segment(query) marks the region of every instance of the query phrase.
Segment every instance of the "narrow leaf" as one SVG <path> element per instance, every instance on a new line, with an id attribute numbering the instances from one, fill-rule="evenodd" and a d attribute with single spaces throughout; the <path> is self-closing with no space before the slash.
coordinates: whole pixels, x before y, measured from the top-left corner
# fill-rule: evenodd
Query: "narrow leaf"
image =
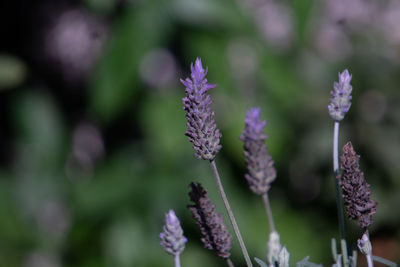
<path id="1" fill-rule="evenodd" d="M 265 262 L 260 259 L 256 257 L 253 259 L 258 263 L 260 267 L 268 267 L 268 266 Z"/>

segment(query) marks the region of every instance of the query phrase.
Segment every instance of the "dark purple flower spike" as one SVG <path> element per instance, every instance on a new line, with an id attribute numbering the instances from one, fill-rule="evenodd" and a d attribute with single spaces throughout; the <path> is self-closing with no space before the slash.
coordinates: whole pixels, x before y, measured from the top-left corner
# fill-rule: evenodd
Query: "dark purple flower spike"
<path id="1" fill-rule="evenodd" d="M 195 203 L 192 205 L 188 205 L 189 210 L 191 211 L 196 223 L 200 229 L 202 236 L 201 240 L 204 244 L 205 248 L 216 251 L 217 255 L 222 258 L 226 259 L 230 257 L 230 250 L 232 246 L 231 237 L 228 231 L 228 229 L 224 222 L 221 214 L 217 213 L 215 205 L 211 203 L 206 190 L 198 183 L 190 183 L 191 191 L 189 194 L 191 201 Z"/>

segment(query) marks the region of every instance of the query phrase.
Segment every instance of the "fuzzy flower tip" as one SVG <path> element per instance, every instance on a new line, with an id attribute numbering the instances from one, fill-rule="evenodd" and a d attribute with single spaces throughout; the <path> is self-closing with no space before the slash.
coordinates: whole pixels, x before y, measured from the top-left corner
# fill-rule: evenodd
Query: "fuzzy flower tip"
<path id="1" fill-rule="evenodd" d="M 271 183 L 276 179 L 276 170 L 274 167 L 274 162 L 268 152 L 265 142 L 267 135 L 264 134 L 264 129 L 266 125 L 266 121 L 260 121 L 260 108 L 252 108 L 247 110 L 245 120 L 245 129 L 239 139 L 244 142 L 244 154 L 248 171 L 245 177 L 249 184 L 251 190 L 255 193 L 261 195 L 268 191 Z"/>
<path id="2" fill-rule="evenodd" d="M 161 240 L 160 245 L 164 248 L 166 252 L 172 255 L 179 255 L 183 251 L 185 247 L 185 243 L 187 242 L 187 238 L 183 236 L 183 231 L 180 225 L 180 222 L 173 210 L 170 210 L 166 215 L 165 220 L 165 224 L 163 228 L 163 232 L 160 233 Z"/>
<path id="3" fill-rule="evenodd" d="M 217 213 L 215 205 L 211 203 L 206 190 L 198 183 L 197 184 L 191 183 L 190 185 L 192 190 L 189 194 L 190 200 L 195 203 L 192 205 L 188 205 L 189 210 L 191 211 L 196 223 L 200 229 L 202 236 L 201 240 L 204 244 L 205 248 L 216 251 L 218 256 L 225 259 L 230 257 L 230 250 L 232 246 L 231 238 L 226 225 L 225 225 L 221 214 Z"/>
<path id="4" fill-rule="evenodd" d="M 334 82 L 334 88 L 331 92 L 331 98 L 330 103 L 328 106 L 328 110 L 331 117 L 336 121 L 341 121 L 350 108 L 352 96 L 351 97 L 352 87 L 350 83 L 352 76 L 347 69 L 340 73 L 339 74 L 339 82 Z"/>
<path id="5" fill-rule="evenodd" d="M 193 145 L 195 151 L 195 156 L 201 159 L 208 160 L 213 160 L 218 152 L 221 148 L 220 142 L 221 134 L 216 125 L 214 112 L 211 108 L 212 103 L 211 96 L 206 92 L 216 86 L 212 84 L 208 84 L 206 79 L 207 69 L 204 69 L 202 65 L 201 60 L 197 58 L 194 65 L 191 63 L 191 78 L 181 79 L 182 84 L 186 87 L 185 91 L 186 95 L 183 99 L 184 110 L 186 111 L 187 127 L 185 134 Z"/>
<path id="6" fill-rule="evenodd" d="M 376 212 L 377 203 L 370 198 L 371 193 L 369 184 L 366 183 L 363 172 L 360 171 L 359 164 L 359 155 L 356 154 L 350 141 L 343 148 L 343 153 L 341 157 L 341 167 L 342 171 L 340 183 L 342 189 L 344 202 L 347 213 L 350 219 L 358 220 L 360 227 L 365 228 L 372 224 L 371 216 Z"/>

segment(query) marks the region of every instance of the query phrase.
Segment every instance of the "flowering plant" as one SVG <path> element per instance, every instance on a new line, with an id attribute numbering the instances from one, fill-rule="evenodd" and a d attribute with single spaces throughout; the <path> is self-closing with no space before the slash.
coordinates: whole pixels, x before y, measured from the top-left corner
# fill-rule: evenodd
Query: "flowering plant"
<path id="1" fill-rule="evenodd" d="M 340 236 L 340 254 L 337 250 L 336 240 L 332 238 L 332 253 L 334 262 L 332 266 L 337 267 L 357 267 L 357 252 L 348 247 L 345 234 L 343 206 L 349 218 L 357 221 L 364 232 L 358 241 L 358 248 L 365 256 L 369 267 L 373 267 L 373 262 L 377 261 L 390 266 L 398 266 L 392 262 L 373 255 L 368 229 L 372 222 L 372 216 L 376 211 L 377 203 L 371 199 L 371 191 L 359 166 L 359 158 L 350 142 L 344 145 L 339 167 L 338 143 L 339 135 L 339 124 L 350 109 L 352 96 L 351 75 L 347 69 L 339 74 L 339 81 L 334 83 L 331 100 L 328 106 L 329 114 L 334 121 L 333 144 L 333 166 Z M 208 91 L 216 86 L 209 83 L 206 78 L 207 70 L 203 68 L 201 60 L 197 58 L 195 63 L 191 65 L 191 77 L 181 81 L 186 88 L 186 95 L 183 99 L 184 108 L 186 112 L 187 126 L 186 136 L 193 145 L 196 157 L 208 161 L 212 169 L 218 189 L 224 204 L 247 266 L 252 267 L 253 263 L 250 258 L 228 200 L 215 161 L 215 157 L 222 147 L 220 141 L 222 136 L 216 124 L 215 113 L 211 107 L 212 101 Z M 244 154 L 247 170 L 245 177 L 252 192 L 262 197 L 267 214 L 270 231 L 268 243 L 268 250 L 264 261 L 258 258 L 253 259 L 262 267 L 289 267 L 290 252 L 281 243 L 279 232 L 275 226 L 269 201 L 268 193 L 271 188 L 271 184 L 277 177 L 277 173 L 274 163 L 265 143 L 267 136 L 265 132 L 266 121 L 261 119 L 261 109 L 253 107 L 247 110 L 244 122 L 244 129 L 240 139 L 244 145 Z M 207 191 L 198 183 L 191 183 L 189 196 L 193 204 L 188 206 L 202 235 L 201 239 L 205 248 L 215 251 L 218 256 L 226 260 L 228 266 L 235 266 L 229 256 L 232 245 L 232 239 L 220 213 L 216 213 L 216 207 L 212 204 Z M 166 225 L 161 236 L 162 240 L 161 244 L 167 252 L 177 257 L 183 251 L 185 240 L 177 218 L 167 216 Z M 310 267 L 323 266 L 309 261 L 309 256 L 296 263 L 298 267 Z M 176 259 L 175 266 L 179 266 Z"/>

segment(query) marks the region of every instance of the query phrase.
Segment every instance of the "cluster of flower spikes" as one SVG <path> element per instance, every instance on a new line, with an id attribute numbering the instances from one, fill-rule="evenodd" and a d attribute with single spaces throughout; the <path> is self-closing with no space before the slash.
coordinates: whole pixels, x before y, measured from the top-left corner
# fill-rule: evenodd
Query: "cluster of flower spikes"
<path id="1" fill-rule="evenodd" d="M 351 97 L 352 87 L 350 83 L 352 77 L 347 69 L 340 73 L 339 74 L 339 82 L 334 82 L 334 88 L 331 92 L 331 98 L 330 103 L 328 106 L 328 110 L 331 117 L 336 121 L 341 121 L 350 108 L 352 96 Z"/>
<path id="2" fill-rule="evenodd" d="M 161 239 L 160 244 L 165 250 L 168 253 L 175 256 L 180 254 L 184 250 L 186 241 L 187 243 L 187 238 L 183 236 L 183 231 L 181 227 L 180 222 L 173 210 L 171 210 L 166 214 L 165 223 L 162 233 L 159 234 Z"/>
<path id="3" fill-rule="evenodd" d="M 266 121 L 260 121 L 260 108 L 252 108 L 247 110 L 245 120 L 245 128 L 240 138 L 244 143 L 244 155 L 245 155 L 248 172 L 245 177 L 249 184 L 251 190 L 255 193 L 261 195 L 267 193 L 270 187 L 270 184 L 276 179 L 276 170 L 274 167 L 274 162 L 268 152 L 265 142 L 267 135 L 263 133 L 266 125 Z"/>
<path id="4" fill-rule="evenodd" d="M 226 259 L 230 257 L 230 250 L 232 246 L 231 237 L 228 231 L 228 229 L 223 220 L 222 215 L 216 212 L 215 205 L 211 203 L 206 190 L 198 183 L 191 183 L 191 192 L 189 192 L 189 196 L 194 205 L 188 205 L 188 209 L 191 211 L 196 223 L 200 229 L 202 236 L 201 240 L 207 249 L 216 251 L 217 255 L 222 258 Z"/>
<path id="5" fill-rule="evenodd" d="M 373 223 L 371 217 L 376 211 L 377 203 L 370 198 L 371 193 L 369 184 L 366 183 L 363 172 L 360 171 L 359 164 L 359 156 L 355 152 L 351 142 L 348 142 L 343 148 L 343 153 L 341 157 L 341 165 L 342 173 L 339 181 L 341 186 L 346 212 L 350 219 L 357 220 L 361 228 L 366 228 Z"/>
<path id="6" fill-rule="evenodd" d="M 216 86 L 212 84 L 208 84 L 206 79 L 207 69 L 204 69 L 202 65 L 201 60 L 197 58 L 194 65 L 191 63 L 191 77 L 181 81 L 186 87 L 185 92 L 187 96 L 183 98 L 184 110 L 186 111 L 187 127 L 185 134 L 193 144 L 195 151 L 195 156 L 201 159 L 208 160 L 213 160 L 218 152 L 221 148 L 220 142 L 221 134 L 216 125 L 214 112 L 211 108 L 212 102 L 211 98 L 206 92 Z"/>

